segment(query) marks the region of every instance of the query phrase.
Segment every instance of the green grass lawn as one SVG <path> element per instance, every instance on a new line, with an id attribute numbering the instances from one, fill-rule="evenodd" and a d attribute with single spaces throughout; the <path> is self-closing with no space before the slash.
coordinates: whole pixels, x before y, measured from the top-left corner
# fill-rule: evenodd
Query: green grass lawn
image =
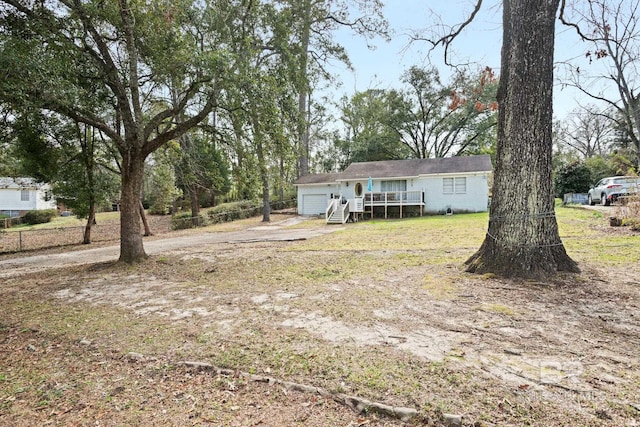
<path id="1" fill-rule="evenodd" d="M 459 263 L 463 262 L 479 248 L 484 239 L 488 224 L 488 213 L 477 213 L 448 216 L 427 216 L 415 218 L 384 220 L 380 219 L 368 220 L 345 226 L 344 230 L 332 234 L 330 238 L 322 239 L 313 239 L 298 246 L 296 250 L 357 251 L 401 251 L 412 250 L 433 252 L 432 262 L 437 261 Z M 640 260 L 640 246 L 637 233 L 630 232 L 627 227 L 618 228 L 609 226 L 607 218 L 601 212 L 575 207 L 558 205 L 555 209 L 561 238 L 569 255 L 577 261 L 601 263 L 616 265 Z"/>
<path id="2" fill-rule="evenodd" d="M 347 224 L 339 231 L 324 239 L 312 239 L 291 250 L 306 251 L 373 251 L 388 252 L 412 250 L 417 251 L 428 251 L 432 254 L 431 262 L 450 263 L 462 263 L 478 249 L 484 240 L 488 222 L 488 212 L 447 216 L 443 215 L 400 219 L 376 219 Z M 637 233 L 629 232 L 627 227 L 618 228 L 610 227 L 603 213 L 578 207 L 567 207 L 557 204 L 555 209 L 561 237 L 569 255 L 577 261 L 601 263 L 608 265 L 618 265 L 640 259 Z M 74 216 L 66 217 L 58 216 L 46 224 L 13 226 L 8 232 L 84 226 L 87 221 Z M 227 231 L 241 229 L 255 222 L 255 218 L 206 227 L 206 231 Z M 118 223 L 119 212 L 97 213 L 97 224 Z M 310 219 L 293 227 L 333 227 L 325 224 L 324 219 Z M 411 263 L 410 255 L 404 254 L 403 263 Z"/>
<path id="3" fill-rule="evenodd" d="M 86 219 L 79 219 L 75 216 L 66 216 L 68 217 L 58 216 L 54 217 L 51 222 L 33 225 L 24 224 L 12 226 L 11 228 L 5 231 L 11 232 L 35 230 L 50 228 L 75 227 L 86 225 Z M 96 222 L 99 224 L 114 222 L 119 221 L 120 213 L 118 212 L 102 212 L 96 214 Z"/>

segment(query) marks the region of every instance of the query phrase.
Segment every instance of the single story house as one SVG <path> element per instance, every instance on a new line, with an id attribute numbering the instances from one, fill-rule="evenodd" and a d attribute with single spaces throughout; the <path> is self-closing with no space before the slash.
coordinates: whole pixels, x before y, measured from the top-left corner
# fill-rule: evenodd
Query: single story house
<path id="1" fill-rule="evenodd" d="M 352 163 L 342 173 L 320 174 L 313 174 L 301 177 L 294 183 L 297 188 L 297 212 L 302 215 L 326 215 L 327 222 L 345 222 L 348 218 L 357 219 L 360 214 L 365 215 L 384 212 L 385 217 L 390 214 L 402 216 L 409 208 L 418 209 L 420 214 L 435 214 L 473 212 L 482 212 L 488 210 L 492 163 L 489 155 L 478 155 L 428 159 L 396 160 Z M 330 220 L 337 215 L 338 220 Z"/>
<path id="2" fill-rule="evenodd" d="M 56 209 L 56 201 L 52 195 L 50 185 L 36 182 L 33 178 L 20 178 L 0 177 L 0 214 L 12 217 L 20 216 L 29 211 L 34 210 Z"/>

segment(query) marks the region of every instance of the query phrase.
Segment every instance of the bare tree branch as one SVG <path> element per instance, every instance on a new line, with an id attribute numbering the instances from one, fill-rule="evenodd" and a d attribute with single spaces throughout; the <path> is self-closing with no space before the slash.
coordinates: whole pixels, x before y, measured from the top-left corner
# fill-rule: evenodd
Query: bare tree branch
<path id="1" fill-rule="evenodd" d="M 482 6 L 482 0 L 477 0 L 473 10 L 468 19 L 467 19 L 459 25 L 457 29 L 454 27 L 451 28 L 452 31 L 436 39 L 432 39 L 420 37 L 412 37 L 414 41 L 425 41 L 431 44 L 431 51 L 440 46 L 444 47 L 444 60 L 446 65 L 453 66 L 453 65 L 449 60 L 449 48 L 453 42 L 462 32 L 475 18 Z"/>
<path id="2" fill-rule="evenodd" d="M 573 22 L 568 21 L 565 16 L 566 0 L 561 0 L 560 7 L 559 15 L 559 19 L 563 25 L 570 27 L 576 30 L 577 34 L 581 37 L 582 40 L 589 41 L 594 41 L 596 40 L 586 35 L 582 30 L 579 25 Z"/>

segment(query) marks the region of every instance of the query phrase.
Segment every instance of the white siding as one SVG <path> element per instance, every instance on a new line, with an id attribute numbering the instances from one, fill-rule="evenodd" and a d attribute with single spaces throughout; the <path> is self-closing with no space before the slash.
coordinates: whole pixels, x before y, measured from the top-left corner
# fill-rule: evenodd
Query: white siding
<path id="1" fill-rule="evenodd" d="M 328 202 L 332 196 L 338 196 L 339 190 L 337 185 L 319 184 L 311 184 L 307 185 L 299 185 L 297 191 L 297 204 L 298 214 L 303 215 L 324 215 L 328 206 Z"/>
<path id="2" fill-rule="evenodd" d="M 41 189 L 37 190 L 33 188 L 26 189 L 24 190 L 20 188 L 0 188 L 0 211 L 23 211 L 47 209 L 55 209 L 56 207 L 55 199 L 52 196 L 48 202 L 45 198 L 48 187 L 44 187 Z M 27 199 L 26 194 L 28 194 L 28 200 L 22 200 Z"/>
<path id="3" fill-rule="evenodd" d="M 488 198 L 489 190 L 487 174 L 460 175 L 448 174 L 449 175 L 424 177 L 419 180 L 424 187 L 425 195 L 425 212 L 433 214 L 443 213 L 449 208 L 455 212 L 483 212 L 488 210 Z"/>
<path id="4" fill-rule="evenodd" d="M 329 198 L 324 194 L 304 194 L 302 200 L 302 215 L 316 215 L 325 214 L 327 207 Z"/>
<path id="5" fill-rule="evenodd" d="M 441 214 L 450 208 L 454 213 L 475 212 L 484 212 L 488 210 L 489 188 L 489 172 L 480 172 L 476 173 L 451 173 L 436 175 L 428 175 L 417 177 L 400 177 L 396 180 L 389 178 L 382 179 L 373 177 L 373 192 L 383 192 L 382 181 L 397 181 L 408 191 L 419 191 L 424 192 L 425 207 L 424 212 L 428 214 Z M 347 200 L 355 197 L 355 187 L 357 183 L 361 183 L 364 192 L 367 192 L 368 178 L 358 180 L 340 181 L 334 185 L 326 184 L 307 184 L 298 186 L 298 213 L 302 215 L 320 215 L 325 213 L 328 200 L 333 196 L 337 197 L 341 194 Z M 324 197 L 324 203 L 320 203 L 321 197 Z M 386 183 L 387 187 L 392 184 Z"/>
<path id="6" fill-rule="evenodd" d="M 22 210 L 26 211 L 35 209 L 37 198 L 37 191 L 34 189 L 29 189 L 23 190 L 19 188 L 8 188 L 4 189 L 0 189 L 0 210 Z M 28 198 L 24 197 L 28 194 Z"/>
<path id="7" fill-rule="evenodd" d="M 48 185 L 38 190 L 36 196 L 36 203 L 35 210 L 48 209 L 57 209 L 57 204 L 55 198 L 51 192 Z"/>

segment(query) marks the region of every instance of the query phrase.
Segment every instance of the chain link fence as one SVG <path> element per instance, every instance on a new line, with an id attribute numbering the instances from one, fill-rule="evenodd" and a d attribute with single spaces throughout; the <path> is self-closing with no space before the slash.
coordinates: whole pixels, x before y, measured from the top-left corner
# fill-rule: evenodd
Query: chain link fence
<path id="1" fill-rule="evenodd" d="M 0 253 L 10 253 L 79 244 L 83 242 L 85 226 L 76 226 L 72 227 L 46 228 L 34 230 L 6 230 L 0 229 Z M 262 208 L 261 203 L 244 208 L 228 209 L 216 211 L 203 212 L 200 217 L 192 218 L 189 213 L 171 216 L 153 215 L 147 215 L 149 226 L 153 234 L 163 234 L 177 229 L 199 227 L 246 218 L 261 214 Z M 91 242 L 119 241 L 120 231 L 120 225 L 118 221 L 96 224 L 91 228 Z M 275 202 L 270 205 L 272 212 L 295 208 L 295 199 L 282 202 Z M 17 225 L 17 220 L 9 225 Z M 141 233 L 145 232 L 141 223 Z"/>
<path id="2" fill-rule="evenodd" d="M 32 250 L 79 244 L 83 242 L 85 226 L 74 226 L 72 227 L 46 228 L 34 230 L 0 230 L 0 253 L 9 253 Z M 120 230 L 120 226 L 119 222 L 110 222 L 93 225 L 91 231 L 91 242 L 119 241 Z M 152 233 L 157 234 L 162 234 L 170 231 L 170 216 L 153 216 L 149 215 L 147 218 Z M 141 224 L 141 233 L 144 231 Z"/>

